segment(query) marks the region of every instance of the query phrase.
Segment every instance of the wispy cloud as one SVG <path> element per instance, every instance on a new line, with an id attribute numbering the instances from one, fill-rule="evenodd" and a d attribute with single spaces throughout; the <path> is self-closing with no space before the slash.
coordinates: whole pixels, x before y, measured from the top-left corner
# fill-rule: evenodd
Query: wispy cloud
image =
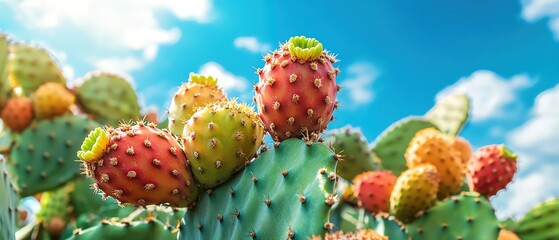
<path id="1" fill-rule="evenodd" d="M 346 71 L 347 73 L 347 77 L 339 82 L 342 87 L 342 91 L 347 93 L 349 100 L 351 100 L 353 106 L 363 105 L 371 102 L 374 98 L 374 92 L 372 88 L 372 84 L 379 74 L 377 69 L 370 63 L 366 62 L 357 62 L 348 66 Z"/>
<path id="2" fill-rule="evenodd" d="M 531 22 L 536 22 L 546 17 L 549 21 L 549 29 L 553 32 L 556 39 L 559 40 L 559 0 L 523 0 L 522 3 L 522 16 L 526 21 Z"/>
<path id="3" fill-rule="evenodd" d="M 72 31 L 71 35 L 76 35 L 92 41 L 83 45 L 94 44 L 110 50 L 119 52 L 119 56 L 123 57 L 128 70 L 137 69 L 136 63 L 147 63 L 155 58 L 160 45 L 172 44 L 178 41 L 181 36 L 181 31 L 177 26 L 165 27 L 161 26 L 161 21 L 155 16 L 163 13 L 167 13 L 181 20 L 188 20 L 203 23 L 208 22 L 211 18 L 211 0 L 193 0 L 189 1 L 173 0 L 124 0 L 120 1 L 104 0 L 83 0 L 77 1 L 69 0 L 0 0 L 8 3 L 22 25 L 30 27 L 34 31 L 45 31 L 69 34 L 65 31 Z M 113 60 L 114 56 L 108 55 L 98 55 L 96 56 L 82 56 L 89 59 L 108 59 Z M 100 63 L 94 62 L 95 65 L 104 65 L 105 61 Z M 129 58 L 137 58 L 135 64 Z"/>
<path id="4" fill-rule="evenodd" d="M 518 153 L 519 172 L 517 174 L 517 181 L 510 185 L 508 190 L 504 191 L 496 197 L 495 201 L 505 206 L 497 211 L 501 217 L 509 216 L 518 216 L 526 211 L 532 206 L 548 198 L 559 195 L 559 190 L 556 184 L 550 184 L 556 181 L 556 176 L 559 169 L 559 150 L 556 145 L 559 141 L 559 108 L 559 84 L 553 88 L 549 89 L 542 92 L 537 96 L 529 118 L 526 122 L 510 132 L 506 137 L 506 141 L 510 148 Z"/>
<path id="5" fill-rule="evenodd" d="M 203 75 L 210 75 L 218 79 L 218 86 L 222 87 L 225 91 L 234 90 L 240 92 L 245 91 L 248 85 L 248 80 L 243 77 L 235 75 L 224 68 L 219 64 L 215 62 L 209 62 L 200 67 L 199 73 Z"/>
<path id="6" fill-rule="evenodd" d="M 251 52 L 258 53 L 264 53 L 270 50 L 271 48 L 270 44 L 260 42 L 256 37 L 252 36 L 243 36 L 241 37 L 237 37 L 234 41 L 234 46 L 238 48 L 245 49 Z"/>
<path id="7" fill-rule="evenodd" d="M 142 61 L 132 57 L 126 57 L 124 58 L 108 58 L 99 60 L 95 62 L 95 67 L 100 70 L 108 71 L 124 75 L 128 75 L 129 72 L 140 69 L 144 63 Z"/>
<path id="8" fill-rule="evenodd" d="M 491 119 L 500 118 L 506 116 L 507 107 L 513 107 L 519 103 L 517 93 L 521 90 L 529 87 L 536 81 L 524 74 L 515 75 L 507 79 L 502 77 L 491 71 L 485 70 L 479 70 L 466 77 L 464 77 L 454 84 L 444 89 L 437 94 L 436 98 L 439 99 L 445 96 L 456 93 L 465 93 L 471 98 L 472 104 L 472 121 L 481 121 Z"/>

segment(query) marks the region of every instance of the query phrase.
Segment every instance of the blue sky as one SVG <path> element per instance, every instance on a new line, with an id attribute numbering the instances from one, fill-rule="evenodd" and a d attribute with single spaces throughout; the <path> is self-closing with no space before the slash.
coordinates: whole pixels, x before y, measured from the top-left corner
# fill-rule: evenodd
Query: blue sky
<path id="1" fill-rule="evenodd" d="M 253 70 L 263 66 L 262 54 L 295 35 L 305 35 L 319 39 L 326 49 L 338 54 L 341 73 L 338 80 L 344 88 L 340 93 L 341 108 L 335 112 L 336 120 L 328 126 L 335 128 L 350 124 L 361 128 L 370 142 L 391 123 L 410 115 L 421 115 L 431 107 L 436 98 L 452 92 L 467 92 L 473 100 L 472 119 L 462 133 L 476 148 L 487 144 L 504 143 L 520 154 L 520 171 L 510 189 L 493 198 L 500 216 L 519 216 L 530 206 L 549 197 L 559 195 L 559 186 L 553 177 L 559 170 L 559 12 L 559 0 L 493 1 L 357 1 L 353 4 L 342 4 L 338 1 L 233 1 L 127 0 L 115 2 L 110 0 L 0 0 L 0 29 L 20 40 L 32 40 L 53 50 L 69 79 L 76 79 L 90 71 L 98 69 L 120 72 L 132 78 L 146 107 L 156 106 L 162 111 L 168 106 L 171 93 L 193 72 L 216 75 L 229 95 L 251 103 L 253 85 L 258 79 Z"/>

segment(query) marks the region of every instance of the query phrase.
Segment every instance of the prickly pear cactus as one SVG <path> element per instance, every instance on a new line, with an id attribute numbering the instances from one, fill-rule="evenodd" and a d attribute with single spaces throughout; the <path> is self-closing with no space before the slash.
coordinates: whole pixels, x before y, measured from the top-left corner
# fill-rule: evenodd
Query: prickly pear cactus
<path id="1" fill-rule="evenodd" d="M 377 165 L 373 153 L 368 150 L 368 143 L 360 129 L 354 128 L 347 126 L 343 128 L 330 131 L 328 141 L 333 147 L 335 152 L 342 155 L 343 160 L 338 165 L 337 169 L 339 176 L 351 181 L 354 177 L 363 172 L 370 171 L 377 169 Z"/>
<path id="2" fill-rule="evenodd" d="M 42 222 L 46 230 L 53 236 L 60 236 L 66 225 L 71 217 L 72 209 L 70 205 L 70 192 L 73 187 L 71 183 L 63 186 L 54 190 L 43 193 L 41 197 L 41 206 L 40 210 L 37 214 L 40 222 Z"/>
<path id="3" fill-rule="evenodd" d="M 7 169 L 6 160 L 3 156 L 0 156 L 0 222 L 0 239 L 9 240 L 15 239 L 16 224 L 15 223 L 16 213 L 16 209 L 18 201 L 16 191 L 12 182 L 10 176 Z"/>
<path id="4" fill-rule="evenodd" d="M 559 239 L 559 219 L 558 215 L 559 211 L 559 197 L 542 202 L 534 207 L 521 219 L 513 225 L 514 231 L 521 239 L 539 240 L 550 239 Z"/>
<path id="5" fill-rule="evenodd" d="M 7 68 L 8 66 L 8 78 L 12 87 L 18 86 L 22 88 L 22 94 L 29 95 L 41 85 L 48 82 L 57 82 L 65 85 L 66 81 L 58 64 L 54 58 L 46 49 L 21 43 L 15 43 L 10 46 L 10 53 Z"/>
<path id="6" fill-rule="evenodd" d="M 91 185 L 95 182 L 90 178 L 84 178 L 80 177 L 72 182 L 73 187 L 72 187 L 70 195 L 70 201 L 72 205 L 77 216 L 84 214 L 93 213 L 97 213 L 106 206 L 116 203 L 115 199 L 109 198 L 103 200 L 96 194 L 92 190 Z"/>
<path id="7" fill-rule="evenodd" d="M 403 240 L 407 239 L 406 233 L 404 225 L 392 216 L 385 214 L 379 214 L 373 215 L 363 209 L 359 209 L 345 204 L 336 207 L 333 218 L 337 220 L 333 221 L 336 227 L 334 228 L 347 232 L 365 229 L 372 229 L 378 233 L 386 236 L 390 239 L 399 240 Z"/>
<path id="8" fill-rule="evenodd" d="M 17 185 L 20 187 L 22 196 L 28 196 L 45 191 L 51 190 L 60 186 L 79 175 L 80 165 L 77 161 L 76 153 L 80 148 L 80 144 L 92 129 L 99 125 L 92 121 L 79 116 L 69 115 L 65 115 L 51 120 L 42 120 L 34 123 L 22 133 L 15 143 L 11 150 L 11 163 L 15 169 Z"/>
<path id="9" fill-rule="evenodd" d="M 406 160 L 404 156 L 409 143 L 418 131 L 426 128 L 435 127 L 435 125 L 428 120 L 418 117 L 408 117 L 393 124 L 389 127 L 372 143 L 371 148 L 372 152 L 381 159 L 381 164 L 384 169 L 392 171 L 397 176 L 402 172 L 407 169 L 406 164 Z"/>
<path id="10" fill-rule="evenodd" d="M 74 240 L 89 240 L 98 239 L 111 240 L 134 239 L 158 239 L 162 240 L 169 239 L 176 239 L 176 234 L 173 234 L 173 229 L 166 226 L 154 218 L 150 218 L 142 221 L 134 221 L 130 222 L 128 221 L 114 222 L 103 220 L 96 226 L 81 231 L 75 231 L 74 235 L 67 239 Z"/>
<path id="11" fill-rule="evenodd" d="M 442 133 L 449 135 L 458 135 L 460 131 L 465 124 L 469 116 L 470 108 L 470 101 L 468 97 L 464 94 L 455 94 L 443 98 L 437 101 L 435 105 L 424 117 L 429 120 L 435 124 L 440 129 Z"/>
<path id="12" fill-rule="evenodd" d="M 335 169 L 337 161 L 335 153 L 322 143 L 315 143 L 309 146 L 304 141 L 297 139 L 289 139 L 282 142 L 276 147 L 266 151 L 258 158 L 248 165 L 244 171 L 208 194 L 203 195 L 193 210 L 186 213 L 182 223 L 179 239 L 229 239 L 264 238 L 274 236 L 280 238 L 304 239 L 317 234 L 323 235 L 327 230 L 333 227 L 329 219 L 331 207 L 337 200 L 335 193 L 336 174 Z"/>
<path id="13" fill-rule="evenodd" d="M 11 90 L 7 76 L 7 65 L 9 52 L 9 48 L 8 37 L 2 33 L 0 33 L 0 106 L 4 104 L 4 102 L 8 99 L 10 90 Z"/>
<path id="14" fill-rule="evenodd" d="M 464 192 L 459 195 L 452 196 L 434 206 L 423 214 L 415 221 L 407 226 L 409 237 L 415 240 L 430 239 L 451 239 L 476 240 L 483 236 L 483 239 L 497 239 L 500 230 L 498 221 L 495 215 L 494 210 L 488 200 L 484 197 L 476 193 L 470 192 Z"/>
<path id="15" fill-rule="evenodd" d="M 137 96 L 132 85 L 122 77 L 111 73 L 103 72 L 93 72 L 85 76 L 82 83 L 77 87 L 76 92 L 78 101 L 87 113 L 93 116 L 96 121 L 102 124 L 117 125 L 122 121 L 127 122 L 131 120 L 137 120 L 141 114 Z"/>

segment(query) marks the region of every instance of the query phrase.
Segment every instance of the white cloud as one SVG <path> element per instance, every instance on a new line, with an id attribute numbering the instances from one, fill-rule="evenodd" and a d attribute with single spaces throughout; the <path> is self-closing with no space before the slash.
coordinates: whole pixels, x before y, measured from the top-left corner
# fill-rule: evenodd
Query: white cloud
<path id="1" fill-rule="evenodd" d="M 556 181 L 556 176 L 559 169 L 559 151 L 557 143 L 559 143 L 559 107 L 559 84 L 553 88 L 545 90 L 536 97 L 530 118 L 526 122 L 510 132 L 506 137 L 507 145 L 514 151 L 518 153 L 519 172 L 517 173 L 518 179 L 510 185 L 509 189 L 496 197 L 495 202 L 504 207 L 497 209 L 500 217 L 514 216 L 518 217 L 534 205 L 551 197 L 559 195 L 559 189 L 556 184 L 549 184 Z"/>
<path id="2" fill-rule="evenodd" d="M 251 36 L 244 36 L 242 37 L 237 37 L 234 41 L 234 45 L 235 47 L 245 49 L 251 52 L 258 53 L 264 53 L 270 50 L 271 48 L 270 44 L 262 43 L 255 37 Z"/>
<path id="3" fill-rule="evenodd" d="M 137 59 L 132 57 L 128 57 L 124 58 L 110 58 L 102 59 L 96 62 L 94 66 L 100 70 L 118 73 L 124 75 L 128 75 L 129 72 L 140 69 L 144 63 Z"/>
<path id="4" fill-rule="evenodd" d="M 235 90 L 241 92 L 245 90 L 248 85 L 248 81 L 243 77 L 235 75 L 232 73 L 225 70 L 222 66 L 217 63 L 213 62 L 209 62 L 200 67 L 199 74 L 212 76 L 218 79 L 218 86 L 222 87 L 226 91 L 231 90 Z"/>
<path id="5" fill-rule="evenodd" d="M 521 2 L 523 6 L 522 12 L 522 16 L 526 21 L 531 22 L 535 22 L 544 18 L 549 18 L 549 25 L 550 29 L 554 32 L 556 39 L 559 39 L 559 0 L 525 0 Z"/>
<path id="6" fill-rule="evenodd" d="M 514 145 L 520 148 L 545 154 L 556 155 L 559 162 L 559 159 L 559 91 L 559 83 L 558 85 L 539 94 L 536 98 L 531 117 L 528 121 L 518 128 L 512 131 L 509 137 L 509 141 Z"/>
<path id="7" fill-rule="evenodd" d="M 61 33 L 68 34 L 66 29 L 71 29 L 71 35 L 79 36 L 92 41 L 82 43 L 86 45 L 94 45 L 102 47 L 104 52 L 118 52 L 122 59 L 109 55 L 81 56 L 90 59 L 105 59 L 98 61 L 93 61 L 95 65 L 107 69 L 128 72 L 139 68 L 148 61 L 153 60 L 156 56 L 160 45 L 177 43 L 182 33 L 178 27 L 163 27 L 157 16 L 162 13 L 169 13 L 180 20 L 189 20 L 204 23 L 209 22 L 211 15 L 211 0 L 88 0 L 0 0 L 6 2 L 11 7 L 21 23 L 31 27 L 33 31 L 43 31 L 51 33 Z M 116 67 L 109 64 L 116 63 Z"/>
<path id="8" fill-rule="evenodd" d="M 454 84 L 444 89 L 437 94 L 436 98 L 440 99 L 448 95 L 456 93 L 465 93 L 471 98 L 472 104 L 472 121 L 480 121 L 502 117 L 506 116 L 506 108 L 518 103 L 517 91 L 530 87 L 535 81 L 528 76 L 523 74 L 515 75 L 508 79 L 502 77 L 491 71 L 485 70 L 478 70 L 468 77 L 464 77 Z"/>
<path id="9" fill-rule="evenodd" d="M 354 106 L 368 103 L 372 101 L 374 97 L 373 91 L 371 86 L 374 81 L 378 76 L 378 72 L 376 68 L 371 64 L 366 62 L 358 62 L 352 64 L 348 66 L 347 70 L 348 74 L 348 78 L 344 79 L 340 84 L 342 87 L 342 89 L 348 92 L 350 100 L 352 101 Z"/>

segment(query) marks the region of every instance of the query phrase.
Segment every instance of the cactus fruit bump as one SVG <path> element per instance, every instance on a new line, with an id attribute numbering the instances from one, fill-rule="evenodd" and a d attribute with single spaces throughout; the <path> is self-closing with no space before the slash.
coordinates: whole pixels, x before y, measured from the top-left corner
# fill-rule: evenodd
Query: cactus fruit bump
<path id="1" fill-rule="evenodd" d="M 89 134 L 78 153 L 78 157 L 84 162 L 87 175 L 93 177 L 96 182 L 95 186 L 101 189 L 104 193 L 122 202 L 134 204 L 142 206 L 154 204 L 169 204 L 175 207 L 191 207 L 195 202 L 198 191 L 197 186 L 193 179 L 184 153 L 179 144 L 169 132 L 157 129 L 154 124 L 145 125 L 142 121 L 134 125 L 123 124 L 115 129 L 105 129 L 97 128 Z"/>
<path id="2" fill-rule="evenodd" d="M 281 45 L 279 50 L 274 51 L 272 55 L 267 55 L 264 59 L 266 63 L 264 68 L 257 70 L 260 81 L 255 87 L 255 99 L 260 115 L 265 127 L 275 141 L 280 141 L 293 137 L 303 137 L 308 134 L 321 133 L 333 118 L 332 114 L 337 105 L 336 95 L 339 87 L 336 83 L 336 77 L 340 71 L 331 65 L 338 61 L 334 56 L 323 51 L 321 43 L 315 39 L 300 36 L 293 37 L 285 44 Z"/>

